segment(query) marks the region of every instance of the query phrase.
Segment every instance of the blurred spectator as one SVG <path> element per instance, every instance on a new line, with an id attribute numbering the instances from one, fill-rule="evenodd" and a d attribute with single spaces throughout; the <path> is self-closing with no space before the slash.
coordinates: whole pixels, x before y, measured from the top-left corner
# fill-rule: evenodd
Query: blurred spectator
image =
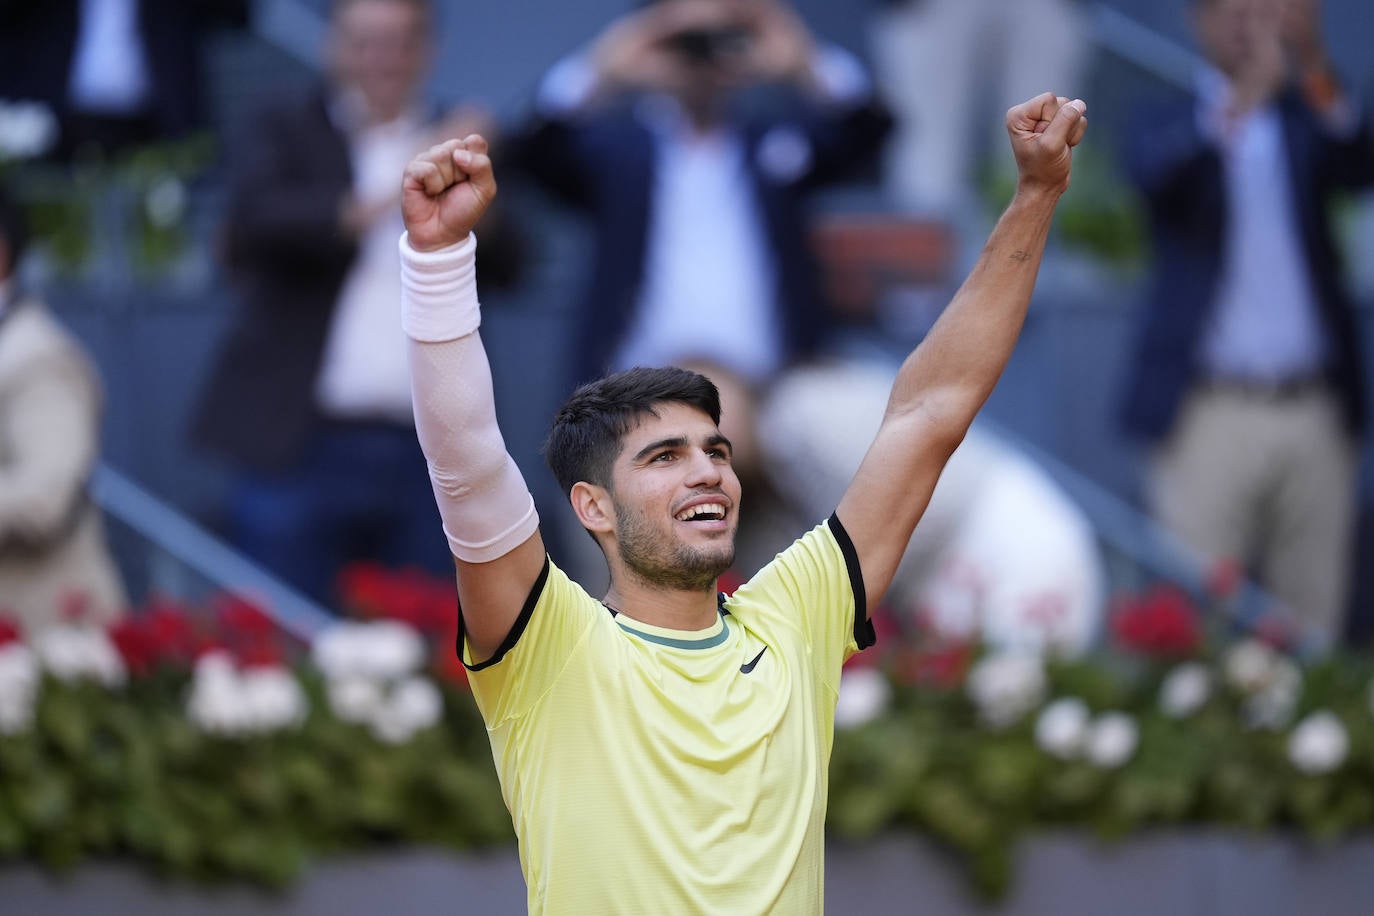
<path id="1" fill-rule="evenodd" d="M 562 200 L 587 211 L 594 228 L 595 247 L 572 350 L 578 382 L 633 365 L 687 365 L 705 372 L 721 388 L 724 432 L 733 442 L 739 471 L 751 471 L 754 392 L 785 366 L 814 352 L 825 339 L 828 323 L 810 245 L 807 197 L 814 188 L 851 178 L 871 160 L 888 125 L 858 61 L 838 48 L 815 42 L 796 14 L 779 0 L 658 0 L 611 23 L 590 48 L 555 65 L 539 89 L 537 120 L 520 144 L 518 160 Z"/>
<path id="2" fill-rule="evenodd" d="M 1077 0 L 886 0 L 872 22 L 871 43 L 879 86 L 898 119 L 887 159 L 887 184 L 901 205 L 916 211 L 946 216 L 956 214 L 971 202 L 975 172 L 986 150 L 1002 148 L 991 144 L 995 132 L 978 135 L 988 125 L 1000 126 L 1000 121 L 982 114 L 994 105 L 1000 112 L 1027 97 L 1050 89 L 1067 96 L 1081 95 L 1083 70 L 1088 50 L 1086 24 Z M 1009 184 L 1012 179 L 1011 161 L 1005 160 Z"/>
<path id="3" fill-rule="evenodd" d="M 1156 264 L 1125 405 L 1125 426 L 1153 446 L 1149 497 L 1156 517 L 1204 555 L 1257 564 L 1266 586 L 1328 644 L 1338 635 L 1349 581 L 1355 499 L 1356 439 L 1363 420 L 1361 365 L 1354 312 L 1342 284 L 1332 225 L 1333 192 L 1374 182 L 1374 135 L 1332 73 L 1324 51 L 1317 0 L 1194 0 L 1194 26 L 1211 66 L 1198 76 L 1196 93 L 1137 115 L 1128 143 L 1129 165 L 1149 209 Z"/>
<path id="4" fill-rule="evenodd" d="M 368 559 L 392 565 L 414 563 L 446 577 L 453 573 L 423 461 L 413 430 L 408 371 L 399 320 L 400 177 L 412 155 L 441 138 L 484 128 L 485 116 L 461 111 L 440 122 L 419 97 L 431 54 L 432 12 L 426 0 L 336 0 L 331 15 L 328 75 L 307 93 L 274 99 L 242 136 L 230 161 L 231 185 L 227 231 L 229 266 L 242 305 L 209 379 L 193 434 L 199 444 L 235 463 L 239 473 L 228 507 L 230 536 L 240 549 L 319 601 L 330 602 L 340 568 L 351 560 Z M 503 248 L 496 226 L 483 235 L 484 269 Z"/>
<path id="5" fill-rule="evenodd" d="M 0 194 L 0 617 L 8 617 L 30 631 L 62 620 L 67 614 L 102 623 L 121 615 L 126 605 L 120 580 L 106 550 L 100 512 L 86 492 L 87 479 L 97 459 L 102 391 L 96 372 L 79 345 L 61 329 L 42 304 L 18 290 L 14 276 L 27 236 L 19 208 Z"/>
<path id="6" fill-rule="evenodd" d="M 208 25 L 245 23 L 248 13 L 248 0 L 0 0 L 0 98 L 41 101 L 50 107 L 61 124 L 61 151 L 67 156 L 93 146 L 106 153 L 158 139 L 181 137 L 201 125 L 202 37 Z"/>
<path id="7" fill-rule="evenodd" d="M 976 422 L 948 461 L 884 600 L 904 630 L 934 641 L 984 642 L 995 648 L 1081 654 L 1099 638 L 1104 594 L 1104 570 L 1091 522 L 1042 468 Z M 774 386 L 761 412 L 760 445 L 768 469 L 805 518 L 813 520 L 832 512 L 859 466 L 881 422 L 896 369 L 875 364 L 838 363 L 795 370 Z"/>

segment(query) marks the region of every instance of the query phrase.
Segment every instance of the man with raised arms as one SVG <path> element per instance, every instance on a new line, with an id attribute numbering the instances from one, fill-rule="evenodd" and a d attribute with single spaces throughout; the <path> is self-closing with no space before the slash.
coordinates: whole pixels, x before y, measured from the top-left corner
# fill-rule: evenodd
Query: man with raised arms
<path id="1" fill-rule="evenodd" d="M 837 687 L 843 660 L 874 641 L 867 611 L 881 599 L 944 466 L 1003 371 L 1023 322 L 1057 201 L 1069 183 L 1072 151 L 1086 131 L 1085 104 L 1046 93 L 1008 111 L 1006 124 L 1018 170 L 1017 191 L 972 271 L 932 331 L 901 366 L 877 438 L 832 516 L 799 539 L 727 599 L 716 594 L 716 578 L 732 563 L 741 497 L 713 386 L 704 377 L 680 369 L 633 369 L 584 385 L 558 411 L 546 444 L 546 457 L 579 518 L 606 555 L 612 584 L 600 601 L 569 580 L 546 556 L 531 497 L 497 429 L 489 368 L 480 342 L 472 228 L 497 191 L 484 140 L 476 135 L 435 146 L 410 164 L 403 180 L 403 322 L 409 341 L 416 423 L 456 565 L 462 624 L 460 645 L 516 830 L 532 914 L 820 913 L 823 903 L 823 829 Z"/>

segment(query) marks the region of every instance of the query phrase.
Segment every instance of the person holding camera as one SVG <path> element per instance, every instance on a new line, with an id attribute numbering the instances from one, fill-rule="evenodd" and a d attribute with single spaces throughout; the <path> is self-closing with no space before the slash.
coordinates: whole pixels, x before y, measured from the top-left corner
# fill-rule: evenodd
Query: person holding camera
<path id="1" fill-rule="evenodd" d="M 593 226 L 594 252 L 579 311 L 572 353 L 577 383 L 633 365 L 680 365 L 702 370 L 722 391 L 726 433 L 734 443 L 736 469 L 751 473 L 753 403 L 761 388 L 786 367 L 816 352 L 829 327 L 808 235 L 807 195 L 816 187 L 849 179 L 875 159 L 890 120 L 875 100 L 867 73 L 849 53 L 815 40 L 798 16 L 780 0 L 655 0 L 612 22 L 587 48 L 556 64 L 540 85 L 535 117 L 511 150 L 512 161 L 563 201 L 585 212 Z"/>

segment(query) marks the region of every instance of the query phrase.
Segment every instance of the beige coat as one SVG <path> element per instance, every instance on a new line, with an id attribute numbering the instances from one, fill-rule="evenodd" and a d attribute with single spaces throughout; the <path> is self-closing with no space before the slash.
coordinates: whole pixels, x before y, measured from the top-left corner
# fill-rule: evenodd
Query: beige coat
<path id="1" fill-rule="evenodd" d="M 0 318 L 0 615 L 16 620 L 27 630 L 59 621 L 64 608 L 77 601 L 85 606 L 86 620 L 105 622 L 122 615 L 126 604 L 121 582 L 106 548 L 100 512 L 86 496 L 86 481 L 97 459 L 102 392 L 96 372 L 82 350 L 38 302 L 21 300 Z"/>

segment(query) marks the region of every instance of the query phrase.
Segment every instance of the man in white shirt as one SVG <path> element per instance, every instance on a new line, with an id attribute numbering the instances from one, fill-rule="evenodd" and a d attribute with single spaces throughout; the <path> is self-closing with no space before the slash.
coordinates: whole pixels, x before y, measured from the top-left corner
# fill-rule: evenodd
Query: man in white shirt
<path id="1" fill-rule="evenodd" d="M 230 159 L 233 173 L 227 230 L 231 271 L 243 305 L 210 379 L 194 433 L 200 444 L 232 461 L 238 473 L 230 498 L 228 528 L 238 547 L 318 600 L 329 602 L 340 567 L 355 559 L 419 565 L 446 576 L 452 563 L 428 535 L 436 518 L 414 434 L 403 336 L 396 330 L 398 256 L 394 240 L 401 230 L 397 174 L 439 135 L 485 127 L 481 115 L 461 112 L 439 126 L 420 97 L 431 50 L 432 14 L 427 0 L 338 0 L 332 10 L 326 84 L 269 104 Z"/>
<path id="2" fill-rule="evenodd" d="M 700 368 L 723 390 L 725 428 L 735 447 L 735 467 L 747 476 L 753 469 L 751 416 L 757 390 L 789 365 L 818 351 L 831 324 L 820 297 L 818 271 L 810 249 L 808 199 L 815 188 L 852 178 L 874 160 L 889 123 L 860 64 L 844 50 L 816 41 L 796 14 L 781 0 L 658 0 L 612 22 L 587 49 L 555 65 L 540 87 L 535 124 L 513 151 L 514 161 L 562 199 L 585 211 L 593 227 L 595 251 L 578 318 L 574 355 L 576 381 L 585 381 L 611 369 L 672 363 Z"/>

